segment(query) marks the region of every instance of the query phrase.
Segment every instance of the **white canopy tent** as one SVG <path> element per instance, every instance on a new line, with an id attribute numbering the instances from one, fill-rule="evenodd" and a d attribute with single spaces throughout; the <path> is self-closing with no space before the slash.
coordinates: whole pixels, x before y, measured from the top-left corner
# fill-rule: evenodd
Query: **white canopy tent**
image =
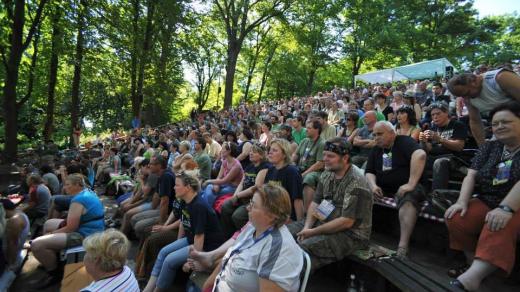
<path id="1" fill-rule="evenodd" d="M 442 59 L 431 60 L 388 69 L 371 72 L 355 76 L 355 81 L 361 80 L 367 83 L 384 83 L 405 80 L 409 80 L 424 79 L 436 77 L 445 76 L 447 67 L 452 67 L 455 73 L 457 71 L 452 64 L 445 58 L 440 58 Z"/>

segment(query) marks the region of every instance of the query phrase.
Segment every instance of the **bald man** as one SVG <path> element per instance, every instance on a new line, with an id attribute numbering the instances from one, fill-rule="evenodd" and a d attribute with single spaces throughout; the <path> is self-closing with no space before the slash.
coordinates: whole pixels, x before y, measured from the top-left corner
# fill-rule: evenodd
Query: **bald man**
<path id="1" fill-rule="evenodd" d="M 406 258 L 408 250 L 410 237 L 416 222 L 420 204 L 425 198 L 425 193 L 420 181 L 424 168 L 426 160 L 426 153 L 412 137 L 398 135 L 397 136 L 391 123 L 386 121 L 380 121 L 375 124 L 373 134 L 376 146 L 372 149 L 368 158 L 365 174 L 375 198 L 389 197 L 394 196 L 396 200 L 399 210 L 400 232 L 400 240 L 398 246 L 398 256 Z"/>
<path id="2" fill-rule="evenodd" d="M 463 97 L 469 112 L 470 126 L 473 136 L 479 145 L 485 141 L 484 127 L 482 121 L 482 117 L 487 118 L 490 111 L 497 105 L 515 99 L 520 101 L 520 76 L 513 72 L 503 68 L 497 70 L 489 71 L 479 75 L 471 74 L 463 74 L 457 75 L 450 79 L 447 85 L 449 90 L 453 95 Z"/>
<path id="3" fill-rule="evenodd" d="M 373 138 L 372 133 L 374 127 L 377 121 L 377 116 L 375 111 L 367 111 L 363 117 L 364 123 L 365 125 L 358 131 L 356 136 L 353 141 L 353 145 L 360 148 L 359 153 L 351 158 L 353 164 L 360 167 L 365 163 L 367 159 L 371 149 L 375 146 L 375 142 Z"/>

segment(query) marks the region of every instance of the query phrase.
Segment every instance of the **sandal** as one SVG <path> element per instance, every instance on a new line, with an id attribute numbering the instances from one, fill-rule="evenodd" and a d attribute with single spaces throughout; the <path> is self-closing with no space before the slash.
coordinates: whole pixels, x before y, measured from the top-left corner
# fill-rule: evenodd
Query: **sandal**
<path id="1" fill-rule="evenodd" d="M 454 280 L 449 282 L 450 286 L 457 288 L 460 290 L 464 291 L 468 291 L 462 283 L 458 280 Z"/>
<path id="2" fill-rule="evenodd" d="M 465 265 L 462 265 L 451 268 L 447 271 L 447 275 L 452 278 L 456 278 L 462 274 L 468 269 L 469 269 L 469 265 L 467 264 L 463 264 Z"/>

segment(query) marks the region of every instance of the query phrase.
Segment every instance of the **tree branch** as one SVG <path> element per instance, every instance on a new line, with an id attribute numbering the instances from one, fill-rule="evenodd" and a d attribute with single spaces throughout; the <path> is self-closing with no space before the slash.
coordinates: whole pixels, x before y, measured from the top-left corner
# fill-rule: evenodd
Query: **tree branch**
<path id="1" fill-rule="evenodd" d="M 35 19 L 32 23 L 27 36 L 26 39 L 22 45 L 22 51 L 25 51 L 29 45 L 34 34 L 36 30 L 40 23 L 43 10 L 44 7 L 47 2 L 47 0 L 41 0 L 38 6 Z"/>
<path id="2" fill-rule="evenodd" d="M 34 86 L 34 73 L 37 61 L 38 51 L 38 46 L 40 35 L 40 26 L 38 26 L 36 31 L 35 34 L 33 42 L 33 53 L 31 59 L 31 63 L 29 71 L 27 92 L 23 98 L 18 102 L 17 103 L 17 107 L 19 108 L 25 104 L 30 98 L 32 94 Z"/>

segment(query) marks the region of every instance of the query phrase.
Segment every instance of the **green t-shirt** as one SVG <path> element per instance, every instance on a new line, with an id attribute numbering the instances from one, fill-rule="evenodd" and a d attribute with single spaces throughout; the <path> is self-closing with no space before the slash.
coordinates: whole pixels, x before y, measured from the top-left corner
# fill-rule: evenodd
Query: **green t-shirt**
<path id="1" fill-rule="evenodd" d="M 302 127 L 299 132 L 294 129 L 292 131 L 292 136 L 295 142 L 295 143 L 299 145 L 302 141 L 302 140 L 306 138 L 306 129 Z"/>
<path id="2" fill-rule="evenodd" d="M 304 171 L 314 164 L 318 161 L 323 161 L 323 153 L 325 142 L 320 136 L 315 142 L 308 138 L 303 139 L 301 143 L 298 147 L 296 151 L 298 158 L 298 163 L 297 165 L 300 171 Z"/>
<path id="3" fill-rule="evenodd" d="M 376 120 L 379 121 L 385 121 L 386 119 L 384 115 L 380 112 L 376 111 Z M 358 128 L 360 128 L 364 126 L 365 125 L 364 121 L 363 116 L 359 118 L 358 123 Z"/>

